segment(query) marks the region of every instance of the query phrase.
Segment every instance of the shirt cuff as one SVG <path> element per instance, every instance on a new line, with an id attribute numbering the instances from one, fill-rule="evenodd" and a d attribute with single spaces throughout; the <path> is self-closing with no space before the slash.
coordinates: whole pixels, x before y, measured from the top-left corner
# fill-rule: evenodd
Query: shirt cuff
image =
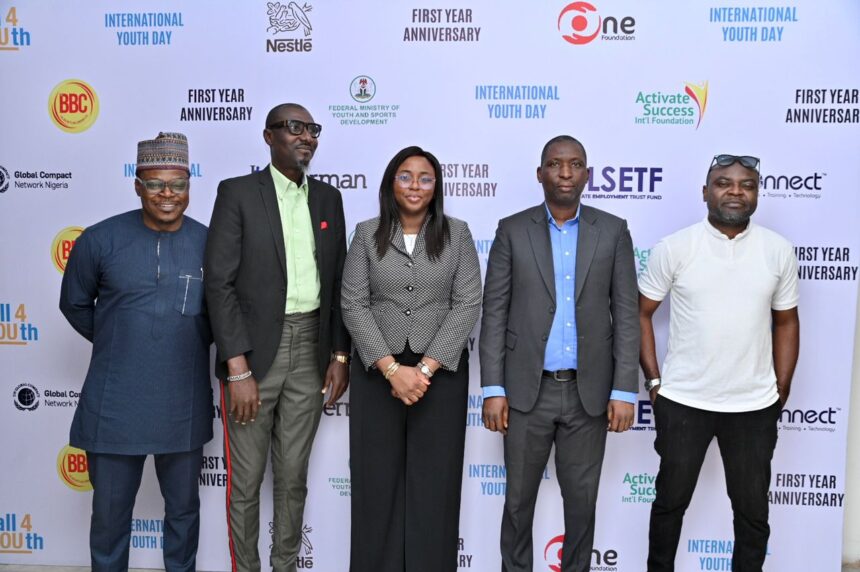
<path id="1" fill-rule="evenodd" d="M 483 396 L 483 400 L 491 397 L 506 397 L 506 394 L 504 386 L 484 386 L 482 388 Z"/>
<path id="2" fill-rule="evenodd" d="M 634 404 L 636 403 L 638 396 L 636 393 L 618 390 L 612 390 L 610 396 L 610 400 L 616 400 L 623 401 Z"/>

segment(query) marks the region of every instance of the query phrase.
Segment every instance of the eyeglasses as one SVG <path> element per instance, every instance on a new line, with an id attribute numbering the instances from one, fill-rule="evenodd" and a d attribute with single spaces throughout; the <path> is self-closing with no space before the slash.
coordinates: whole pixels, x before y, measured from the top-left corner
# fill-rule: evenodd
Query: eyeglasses
<path id="1" fill-rule="evenodd" d="M 716 166 L 722 167 L 726 167 L 738 162 L 744 167 L 758 172 L 760 162 L 759 158 L 751 156 L 738 156 L 727 154 L 721 154 L 714 157 L 710 166 L 709 171 Z"/>
<path id="2" fill-rule="evenodd" d="M 181 195 L 187 192 L 189 188 L 189 178 L 177 178 L 167 182 L 160 179 L 148 179 L 144 180 L 135 176 L 135 180 L 141 184 L 149 195 L 156 195 L 162 192 L 167 187 L 175 194 Z"/>
<path id="3" fill-rule="evenodd" d="M 394 179 L 396 184 L 403 189 L 408 189 L 413 184 L 414 178 L 413 176 L 407 173 L 401 173 L 396 175 Z M 434 177 L 427 175 L 420 175 L 417 180 L 419 188 L 423 190 L 430 190 L 434 189 L 436 180 Z"/>
<path id="4" fill-rule="evenodd" d="M 273 129 L 286 128 L 290 134 L 296 136 L 301 135 L 306 128 L 312 138 L 318 138 L 322 129 L 322 125 L 315 123 L 307 123 L 299 120 L 291 119 L 276 122 L 267 126 L 267 129 Z"/>

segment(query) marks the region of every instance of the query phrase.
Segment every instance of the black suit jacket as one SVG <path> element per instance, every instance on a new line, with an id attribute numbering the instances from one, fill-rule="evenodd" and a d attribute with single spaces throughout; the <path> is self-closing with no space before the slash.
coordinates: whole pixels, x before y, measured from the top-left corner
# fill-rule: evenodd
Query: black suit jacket
<path id="1" fill-rule="evenodd" d="M 222 381 L 226 376 L 226 360 L 244 353 L 256 378 L 262 379 L 272 364 L 281 338 L 288 285 L 284 240 L 274 183 L 268 167 L 255 173 L 222 181 L 219 185 L 209 230 L 204 265 L 207 302 L 217 351 L 216 374 Z M 350 339 L 342 321 L 340 303 L 341 278 L 346 252 L 345 224 L 341 194 L 335 187 L 309 177 L 308 201 L 315 241 L 315 253 L 321 288 L 320 296 L 319 369 L 324 376 L 332 351 L 350 352 Z"/>
<path id="2" fill-rule="evenodd" d="M 556 299 L 552 251 L 545 204 L 541 204 L 501 220 L 490 252 L 484 290 L 484 302 L 479 349 L 482 386 L 504 385 L 510 407 L 527 412 L 533 408 L 537 400 L 546 347 L 557 305 L 564 302 Z M 613 389 L 636 393 L 638 389 L 639 324 L 638 317 L 638 294 L 631 238 L 625 220 L 582 204 L 580 214 L 575 273 L 575 305 L 578 345 L 578 390 L 585 410 L 594 417 L 606 411 L 609 395 Z"/>

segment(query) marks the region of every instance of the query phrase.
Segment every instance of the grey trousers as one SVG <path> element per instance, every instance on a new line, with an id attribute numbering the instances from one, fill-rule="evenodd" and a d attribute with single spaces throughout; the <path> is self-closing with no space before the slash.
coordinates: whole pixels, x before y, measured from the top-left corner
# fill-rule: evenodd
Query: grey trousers
<path id="1" fill-rule="evenodd" d="M 297 554 L 300 547 L 307 483 L 308 463 L 314 437 L 318 427 L 323 406 L 322 382 L 317 361 L 319 322 L 319 312 L 301 314 L 288 314 L 285 318 L 282 338 L 272 366 L 263 379 L 258 381 L 261 405 L 254 423 L 238 424 L 229 419 L 229 392 L 222 386 L 222 406 L 225 435 L 224 447 L 228 473 L 227 498 L 228 528 L 231 558 L 234 572 L 256 572 L 262 568 L 258 552 L 259 522 L 259 495 L 270 447 L 273 472 L 273 520 L 271 566 L 274 571 L 295 571 Z"/>
<path id="2" fill-rule="evenodd" d="M 507 485 L 501 532 L 502 571 L 507 572 L 531 572 L 533 568 L 533 551 L 532 528 L 538 489 L 554 442 L 556 446 L 556 472 L 563 500 L 565 533 L 560 561 L 562 572 L 589 572 L 594 533 L 596 501 L 607 432 L 607 416 L 591 417 L 583 409 L 575 381 L 561 382 L 545 377 L 541 381 L 537 403 L 529 413 L 510 409 L 508 433 L 504 441 L 504 452 L 507 469 Z"/>

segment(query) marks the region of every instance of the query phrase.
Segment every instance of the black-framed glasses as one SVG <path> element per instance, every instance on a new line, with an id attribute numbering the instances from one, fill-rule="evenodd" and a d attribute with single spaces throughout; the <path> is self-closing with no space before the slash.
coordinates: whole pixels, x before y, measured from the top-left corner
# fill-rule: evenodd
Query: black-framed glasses
<path id="1" fill-rule="evenodd" d="M 726 167 L 738 162 L 744 167 L 759 172 L 760 159 L 752 156 L 739 156 L 727 154 L 721 154 L 714 157 L 710 166 L 709 170 L 713 169 L 715 166 Z"/>
<path id="2" fill-rule="evenodd" d="M 309 123 L 293 119 L 285 120 L 273 123 L 267 126 L 267 129 L 273 129 L 286 128 L 290 134 L 297 136 L 302 134 L 305 129 L 307 129 L 312 138 L 319 138 L 322 128 L 321 124 L 313 123 Z"/>
<path id="3" fill-rule="evenodd" d="M 141 184 L 149 195 L 156 195 L 163 191 L 167 186 L 174 194 L 181 195 L 188 191 L 190 184 L 189 178 L 177 178 L 167 182 L 156 178 L 145 180 L 135 176 L 135 180 Z"/>

